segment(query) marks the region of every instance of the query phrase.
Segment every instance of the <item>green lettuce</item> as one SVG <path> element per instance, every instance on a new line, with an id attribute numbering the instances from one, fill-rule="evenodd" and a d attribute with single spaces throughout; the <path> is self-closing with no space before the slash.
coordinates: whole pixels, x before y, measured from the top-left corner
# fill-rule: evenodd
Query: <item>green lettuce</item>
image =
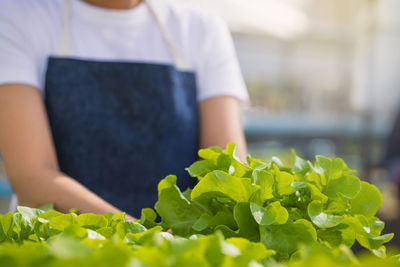
<path id="1" fill-rule="evenodd" d="M 359 179 L 343 160 L 317 156 L 315 162 L 304 160 L 292 152 L 292 164 L 286 167 L 280 159 L 275 157 L 269 162 L 248 156 L 245 163 L 238 158 L 235 144 L 229 143 L 225 150 L 215 147 L 199 150 L 200 160 L 186 168 L 190 175 L 199 181 L 196 186 L 183 192 L 176 185 L 177 177 L 172 175 L 161 180 L 158 186 L 158 200 L 154 207 L 142 209 L 141 218 L 135 221 L 125 221 L 125 213 L 89 214 L 78 214 L 76 208 L 65 214 L 54 210 L 51 204 L 38 209 L 18 206 L 16 212 L 0 215 L 0 266 L 71 266 L 79 264 L 83 266 L 149 266 L 215 266 L 219 267 L 238 266 L 361 266 L 400 266 L 399 256 L 387 256 L 385 244 L 393 238 L 393 234 L 382 234 L 385 224 L 375 216 L 382 203 L 382 196 L 375 186 Z M 369 250 L 372 256 L 358 258 L 350 251 L 355 242 Z"/>
<path id="2" fill-rule="evenodd" d="M 275 250 L 277 259 L 287 259 L 301 247 L 301 245 L 319 243 L 332 248 L 344 245 L 351 247 L 356 241 L 379 257 L 385 257 L 385 244 L 392 238 L 393 234 L 380 235 L 383 229 L 382 224 L 375 228 L 371 226 L 377 220 L 375 216 L 382 203 L 382 196 L 376 187 L 356 177 L 353 170 L 349 169 L 343 160 L 338 158 L 333 159 L 317 156 L 314 163 L 302 159 L 293 152 L 291 166 L 284 166 L 281 160 L 276 158 L 269 162 L 247 156 L 247 162 L 241 162 L 237 155 L 236 144 L 229 143 L 225 150 L 215 147 L 199 150 L 200 160 L 187 168 L 190 175 L 198 180 L 198 184 L 190 191 L 190 196 L 185 198 L 170 177 L 166 178 L 174 189 L 174 196 L 160 198 L 156 205 L 156 210 L 161 217 L 161 225 L 166 229 L 172 229 L 172 233 L 187 237 L 194 234 L 207 234 L 220 231 L 227 237 L 240 237 L 265 244 L 267 248 Z M 166 194 L 172 189 L 159 187 L 159 196 Z M 164 179 L 159 185 L 166 183 Z M 222 219 L 222 213 L 227 220 Z"/>

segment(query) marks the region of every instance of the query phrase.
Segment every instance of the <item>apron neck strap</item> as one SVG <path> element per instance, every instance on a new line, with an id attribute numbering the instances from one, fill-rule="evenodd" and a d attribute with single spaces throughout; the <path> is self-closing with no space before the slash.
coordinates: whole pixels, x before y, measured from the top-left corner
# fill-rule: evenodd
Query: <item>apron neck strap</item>
<path id="1" fill-rule="evenodd" d="M 174 62 L 177 68 L 179 69 L 183 69 L 183 70 L 188 68 L 184 57 L 180 50 L 173 41 L 166 27 L 165 22 L 163 22 L 159 12 L 157 11 L 157 7 L 153 0 L 143 0 L 147 5 L 149 9 L 156 21 L 163 37 L 167 44 L 170 48 L 173 56 Z"/>
<path id="2" fill-rule="evenodd" d="M 70 39 L 70 8 L 71 10 L 69 0 L 64 0 L 63 16 L 62 27 L 61 39 L 57 48 L 56 54 L 59 56 L 66 57 L 71 56 Z"/>
<path id="3" fill-rule="evenodd" d="M 147 5 L 157 24 L 165 41 L 170 48 L 174 61 L 175 66 L 179 69 L 184 70 L 188 69 L 185 59 L 183 55 L 170 36 L 166 27 L 157 9 L 156 5 L 153 0 L 143 0 Z M 71 56 L 70 35 L 70 25 L 71 9 L 71 5 L 70 0 L 64 0 L 63 27 L 60 41 L 56 53 L 59 56 L 66 57 Z"/>

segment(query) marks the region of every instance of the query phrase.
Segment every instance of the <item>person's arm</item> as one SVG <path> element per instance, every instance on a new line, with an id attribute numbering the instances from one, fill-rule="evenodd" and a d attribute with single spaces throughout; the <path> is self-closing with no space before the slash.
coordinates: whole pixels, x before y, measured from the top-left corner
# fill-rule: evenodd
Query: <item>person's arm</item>
<path id="1" fill-rule="evenodd" d="M 238 98 L 227 96 L 220 96 L 207 99 L 199 103 L 200 131 L 200 147 L 219 146 L 224 148 L 228 142 L 233 142 L 237 144 L 238 151 L 240 159 L 245 162 L 247 151 L 246 143 L 240 119 L 240 104 Z"/>
<path id="2" fill-rule="evenodd" d="M 37 207 L 49 203 L 54 203 L 56 209 L 65 212 L 72 208 L 76 208 L 82 213 L 94 213 L 101 214 L 109 212 L 122 212 L 70 177 L 60 172 L 58 165 L 49 125 L 42 98 L 38 90 L 31 86 L 20 84 L 8 84 L 0 86 L 0 148 L 6 172 L 13 189 L 17 196 L 20 204 L 31 207 Z"/>

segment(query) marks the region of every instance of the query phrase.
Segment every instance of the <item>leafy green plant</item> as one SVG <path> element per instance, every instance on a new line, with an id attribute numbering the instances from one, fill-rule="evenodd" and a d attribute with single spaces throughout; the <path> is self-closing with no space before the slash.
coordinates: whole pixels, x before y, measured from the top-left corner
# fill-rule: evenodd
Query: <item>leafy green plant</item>
<path id="1" fill-rule="evenodd" d="M 24 207 L 19 207 L 15 213 L 8 213 L 0 217 L 1 227 L 0 266 L 71 266 L 77 264 L 84 266 L 194 266 L 238 266 L 259 265 L 262 261 L 275 253 L 260 243 L 254 243 L 242 238 L 231 238 L 225 240 L 220 233 L 204 236 L 193 236 L 189 238 L 175 237 L 167 232 L 162 232 L 160 225 L 149 229 L 137 222 L 124 221 L 124 213 L 103 215 L 87 214 L 78 215 L 75 213 L 63 214 L 54 210 L 46 211 Z"/>
<path id="2" fill-rule="evenodd" d="M 276 251 L 278 260 L 287 260 L 298 250 L 300 245 L 320 243 L 332 248 L 344 245 L 351 247 L 356 241 L 379 257 L 385 257 L 385 244 L 392 239 L 393 234 L 380 235 L 385 225 L 375 215 L 382 203 L 382 196 L 376 187 L 356 177 L 353 171 L 339 158 L 333 159 L 317 156 L 314 164 L 302 159 L 293 152 L 291 167 L 284 166 L 278 158 L 274 158 L 270 163 L 247 156 L 247 164 L 242 163 L 236 155 L 236 145 L 231 143 L 227 147 L 225 151 L 217 147 L 199 150 L 199 156 L 203 159 L 196 162 L 187 169 L 191 176 L 195 177 L 200 181 L 193 189 L 182 193 L 176 186 L 176 177 L 170 175 L 161 181 L 159 187 L 159 200 L 155 206 L 162 219 L 161 224 L 165 229 L 172 229 L 174 234 L 186 237 L 195 234 L 207 234 L 217 231 L 222 232 L 226 238 L 233 237 L 241 237 L 256 242 L 262 242 L 269 248 Z"/>
<path id="3" fill-rule="evenodd" d="M 357 178 L 341 159 L 330 159 L 318 156 L 314 163 L 301 159 L 293 152 L 291 166 L 284 166 L 278 158 L 273 158 L 270 163 L 248 156 L 245 164 L 237 157 L 235 144 L 228 144 L 225 150 L 215 147 L 199 150 L 200 159 L 186 170 L 199 182 L 192 190 L 180 191 L 176 184 L 176 177 L 171 175 L 161 180 L 158 186 L 158 201 L 153 209 L 144 208 L 140 219 L 134 222 L 126 221 L 124 213 L 99 215 L 91 214 L 78 214 L 75 209 L 66 214 L 53 210 L 51 205 L 36 209 L 25 207 L 18 207 L 16 212 L 0 215 L 0 266 L 70 266 L 78 264 L 85 266 L 221 266 L 277 266 L 374 266 L 378 264 L 385 266 L 400 266 L 398 256 L 387 257 L 385 245 L 394 234 L 381 234 L 385 224 L 375 216 L 382 202 L 379 190 L 374 186 Z M 372 252 L 371 256 L 359 259 L 349 250 L 356 241 Z M 156 222 L 157 212 L 162 220 Z"/>

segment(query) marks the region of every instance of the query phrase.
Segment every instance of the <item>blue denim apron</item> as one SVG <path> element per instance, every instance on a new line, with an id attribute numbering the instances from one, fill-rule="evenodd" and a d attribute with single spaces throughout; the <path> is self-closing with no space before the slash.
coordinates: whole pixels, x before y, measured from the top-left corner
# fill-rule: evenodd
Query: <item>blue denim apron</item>
<path id="1" fill-rule="evenodd" d="M 194 73 L 180 70 L 173 66 L 156 64 L 96 61 L 90 61 L 65 57 L 49 57 L 45 86 L 45 102 L 58 159 L 60 170 L 78 181 L 107 201 L 124 211 L 134 216 L 139 216 L 142 208 L 153 207 L 157 199 L 157 183 L 168 174 L 178 175 L 178 186 L 183 190 L 193 185 L 193 180 L 189 177 L 184 169 L 196 160 L 196 154 L 198 147 L 198 116 L 196 94 L 196 82 Z M 176 59 L 176 49 L 173 53 Z"/>

